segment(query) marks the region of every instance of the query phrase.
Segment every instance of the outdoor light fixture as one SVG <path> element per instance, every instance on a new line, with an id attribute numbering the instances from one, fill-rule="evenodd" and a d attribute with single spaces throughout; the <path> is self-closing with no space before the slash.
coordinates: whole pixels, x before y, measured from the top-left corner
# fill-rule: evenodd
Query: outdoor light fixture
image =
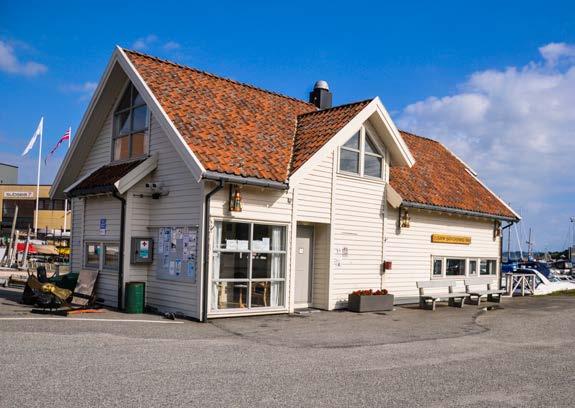
<path id="1" fill-rule="evenodd" d="M 404 209 L 401 209 L 400 222 L 400 227 L 403 228 L 410 228 L 410 217 L 408 211 Z"/>
<path id="2" fill-rule="evenodd" d="M 494 226 L 493 235 L 494 239 L 495 239 L 501 236 L 501 223 L 498 221 L 494 221 Z"/>
<path id="3" fill-rule="evenodd" d="M 237 186 L 232 185 L 230 188 L 229 210 L 231 212 L 241 212 L 242 210 L 242 202 L 241 193 L 239 187 Z"/>

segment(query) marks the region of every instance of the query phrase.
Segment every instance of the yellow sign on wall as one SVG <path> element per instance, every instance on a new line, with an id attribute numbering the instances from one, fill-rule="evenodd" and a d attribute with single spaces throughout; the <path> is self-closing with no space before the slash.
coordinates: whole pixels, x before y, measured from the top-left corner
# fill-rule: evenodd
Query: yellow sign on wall
<path id="1" fill-rule="evenodd" d="M 441 234 L 432 234 L 431 238 L 431 242 L 436 243 L 456 244 L 465 245 L 471 245 L 471 237 L 467 236 L 460 236 Z"/>

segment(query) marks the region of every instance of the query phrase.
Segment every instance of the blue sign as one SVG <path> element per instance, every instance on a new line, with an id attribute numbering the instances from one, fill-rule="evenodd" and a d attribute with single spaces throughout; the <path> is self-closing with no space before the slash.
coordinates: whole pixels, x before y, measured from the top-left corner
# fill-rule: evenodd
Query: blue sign
<path id="1" fill-rule="evenodd" d="M 106 235 L 107 225 L 107 219 L 105 218 L 101 218 L 100 221 L 100 235 Z"/>

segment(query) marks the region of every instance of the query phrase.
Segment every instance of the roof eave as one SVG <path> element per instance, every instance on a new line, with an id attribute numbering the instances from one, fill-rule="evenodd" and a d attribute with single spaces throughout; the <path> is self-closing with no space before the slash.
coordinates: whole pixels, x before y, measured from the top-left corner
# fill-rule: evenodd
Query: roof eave
<path id="1" fill-rule="evenodd" d="M 288 190 L 290 185 L 286 182 L 282 182 L 271 180 L 263 179 L 252 177 L 247 177 L 211 171 L 205 171 L 202 175 L 202 179 L 218 181 L 222 181 L 233 184 L 249 185 L 254 186 L 274 189 L 281 190 Z"/>
<path id="2" fill-rule="evenodd" d="M 483 212 L 456 208 L 451 207 L 447 207 L 409 201 L 403 200 L 401 206 L 410 208 L 442 212 L 474 217 L 485 218 L 493 220 L 498 220 L 510 222 L 518 222 L 520 219 L 516 217 L 507 216 L 495 214 L 491 214 Z"/>

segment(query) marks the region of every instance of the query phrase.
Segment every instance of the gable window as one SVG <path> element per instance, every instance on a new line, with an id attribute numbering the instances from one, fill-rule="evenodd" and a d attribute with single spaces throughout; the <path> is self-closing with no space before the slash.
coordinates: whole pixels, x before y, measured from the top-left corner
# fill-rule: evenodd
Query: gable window
<path id="1" fill-rule="evenodd" d="M 148 149 L 148 139 L 147 135 L 148 125 L 148 112 L 146 104 L 141 96 L 131 83 L 127 88 L 122 97 L 114 115 L 113 152 L 113 160 L 116 161 L 139 157 L 145 155 Z"/>
<path id="2" fill-rule="evenodd" d="M 377 178 L 383 178 L 383 155 L 366 128 L 362 126 L 362 129 L 353 135 L 345 144 L 340 147 L 340 156 L 339 169 L 344 172 L 356 174 L 361 176 L 365 176 Z"/>

